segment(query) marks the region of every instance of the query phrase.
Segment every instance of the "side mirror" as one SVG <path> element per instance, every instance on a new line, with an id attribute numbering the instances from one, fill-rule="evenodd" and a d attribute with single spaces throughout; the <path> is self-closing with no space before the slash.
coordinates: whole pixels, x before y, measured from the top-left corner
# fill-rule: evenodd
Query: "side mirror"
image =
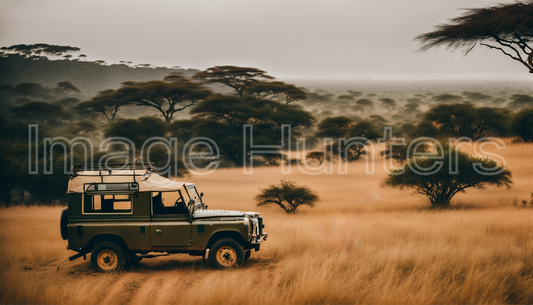
<path id="1" fill-rule="evenodd" d="M 200 194 L 200 197 L 203 197 L 204 193 L 202 191 Z"/>

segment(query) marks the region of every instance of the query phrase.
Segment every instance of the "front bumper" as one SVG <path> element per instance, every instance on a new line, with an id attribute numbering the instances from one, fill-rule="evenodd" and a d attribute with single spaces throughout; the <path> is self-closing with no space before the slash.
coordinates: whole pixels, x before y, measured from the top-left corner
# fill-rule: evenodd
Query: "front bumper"
<path id="1" fill-rule="evenodd" d="M 266 241 L 267 237 L 268 237 L 268 233 L 263 233 L 259 236 L 255 236 L 254 239 L 253 237 L 248 247 L 245 248 L 250 249 L 254 249 L 255 251 L 259 251 L 260 249 L 260 242 L 262 241 Z"/>

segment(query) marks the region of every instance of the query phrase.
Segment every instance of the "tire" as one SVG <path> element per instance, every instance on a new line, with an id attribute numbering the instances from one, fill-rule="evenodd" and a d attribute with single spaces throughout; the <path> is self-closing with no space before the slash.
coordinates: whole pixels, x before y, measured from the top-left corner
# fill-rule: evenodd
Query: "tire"
<path id="1" fill-rule="evenodd" d="M 250 251 L 245 251 L 244 254 L 244 261 L 246 262 L 251 256 L 251 251 L 249 250 Z"/>
<path id="2" fill-rule="evenodd" d="M 91 261 L 92 265 L 97 271 L 102 272 L 111 272 L 123 270 L 127 264 L 126 257 L 122 248 L 118 245 L 112 242 L 102 242 L 96 246 L 93 250 L 91 254 Z"/>
<path id="3" fill-rule="evenodd" d="M 209 251 L 209 261 L 212 267 L 219 269 L 230 269 L 237 268 L 241 266 L 244 260 L 244 253 L 243 249 L 239 243 L 233 239 L 229 238 L 224 238 L 219 240 L 213 244 Z"/>
<path id="4" fill-rule="evenodd" d="M 64 208 L 61 213 L 60 224 L 60 228 L 61 236 L 63 240 L 67 240 L 68 238 L 68 208 Z"/>

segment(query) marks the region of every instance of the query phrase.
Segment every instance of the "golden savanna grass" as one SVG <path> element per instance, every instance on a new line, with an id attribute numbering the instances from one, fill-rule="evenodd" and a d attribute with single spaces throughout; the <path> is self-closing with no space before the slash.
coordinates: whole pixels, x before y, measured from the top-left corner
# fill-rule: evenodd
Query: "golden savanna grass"
<path id="1" fill-rule="evenodd" d="M 516 304 L 533 303 L 533 209 L 529 203 L 533 185 L 532 144 L 506 144 L 506 149 L 484 148 L 504 157 L 513 175 L 513 189 L 470 190 L 456 196 L 448 210 L 432 210 L 424 198 L 411 192 L 382 186 L 386 176 L 381 159 L 377 157 L 376 174 L 367 175 L 362 161 L 349 165 L 348 174 L 316 175 L 305 175 L 293 166 L 291 175 L 283 175 L 279 167 L 254 168 L 254 175 L 244 175 L 241 169 L 223 169 L 206 176 L 194 175 L 186 179 L 197 184 L 210 208 L 260 211 L 264 217 L 269 238 L 241 269 L 228 271 L 215 271 L 201 264 L 201 259 L 178 255 L 147 260 L 132 270 L 115 274 L 98 274 L 91 271 L 88 261 L 80 260 L 69 262 L 67 257 L 73 253 L 65 250 L 65 243 L 59 236 L 59 207 L 24 207 L 1 209 L 0 258 L 1 282 L 0 293 L 3 303 L 93 304 L 100 303 L 170 303 L 201 304 L 337 304 L 341 303 L 368 304 L 398 303 L 421 304 L 446 303 L 512 303 Z M 321 202 L 314 208 L 303 207 L 297 215 L 287 215 L 277 207 L 255 207 L 253 199 L 259 190 L 284 178 L 308 186 L 319 195 Z M 116 285 L 123 285 L 115 292 L 111 292 Z M 144 300 L 141 295 L 151 296 Z"/>

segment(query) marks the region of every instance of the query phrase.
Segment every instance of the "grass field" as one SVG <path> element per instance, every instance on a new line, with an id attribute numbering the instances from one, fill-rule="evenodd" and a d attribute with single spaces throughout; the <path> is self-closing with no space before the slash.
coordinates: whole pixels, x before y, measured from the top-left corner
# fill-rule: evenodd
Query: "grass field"
<path id="1" fill-rule="evenodd" d="M 128 271 L 114 274 L 99 274 L 92 271 L 89 261 L 77 260 L 69 262 L 67 257 L 75 252 L 65 250 L 66 243 L 59 235 L 60 207 L 21 207 L 0 209 L 0 268 L 1 272 L 0 299 L 3 303 L 82 304 L 335 304 L 343 303 L 368 304 L 400 303 L 419 304 L 511 303 L 516 304 L 533 303 L 533 208 L 530 202 L 533 177 L 533 144 L 507 144 L 506 149 L 495 151 L 504 157 L 513 175 L 513 189 L 470 190 L 456 196 L 448 210 L 432 210 L 424 198 L 409 191 L 383 187 L 383 180 L 386 176 L 379 158 L 374 175 L 366 175 L 363 162 L 349 164 L 348 174 L 306 175 L 294 168 L 291 175 L 283 175 L 278 167 L 254 168 L 254 175 L 244 175 L 241 169 L 224 169 L 207 176 L 188 176 L 186 180 L 196 183 L 210 208 L 262 212 L 269 237 L 258 252 L 238 270 L 216 271 L 203 264 L 201 258 L 184 255 L 176 255 L 145 260 Z M 308 186 L 319 195 L 321 202 L 314 208 L 303 207 L 297 215 L 287 215 L 277 207 L 256 207 L 252 199 L 260 190 L 284 178 Z"/>

